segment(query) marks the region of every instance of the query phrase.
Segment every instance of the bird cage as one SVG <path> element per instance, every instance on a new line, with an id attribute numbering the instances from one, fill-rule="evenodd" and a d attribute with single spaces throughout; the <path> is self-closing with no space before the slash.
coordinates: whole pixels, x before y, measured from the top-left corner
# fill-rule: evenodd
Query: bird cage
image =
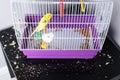
<path id="1" fill-rule="evenodd" d="M 12 9 L 13 23 L 16 36 L 19 45 L 19 49 L 27 56 L 27 58 L 73 58 L 79 58 L 88 59 L 92 58 L 98 54 L 101 51 L 108 31 L 111 18 L 113 6 L 113 2 L 110 0 L 60 0 L 12 0 L 11 3 Z"/>

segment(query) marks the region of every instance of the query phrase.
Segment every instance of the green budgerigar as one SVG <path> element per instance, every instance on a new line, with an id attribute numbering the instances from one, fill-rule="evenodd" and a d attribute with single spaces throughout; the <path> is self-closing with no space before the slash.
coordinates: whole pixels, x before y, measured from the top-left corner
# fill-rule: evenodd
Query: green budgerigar
<path id="1" fill-rule="evenodd" d="M 40 32 L 41 30 L 45 30 L 45 29 L 47 25 L 50 21 L 53 15 L 50 13 L 48 13 L 44 15 L 41 19 L 39 23 L 35 29 L 30 36 L 31 38 L 33 36 L 35 32 Z M 44 33 L 45 33 L 45 32 L 44 31 Z"/>

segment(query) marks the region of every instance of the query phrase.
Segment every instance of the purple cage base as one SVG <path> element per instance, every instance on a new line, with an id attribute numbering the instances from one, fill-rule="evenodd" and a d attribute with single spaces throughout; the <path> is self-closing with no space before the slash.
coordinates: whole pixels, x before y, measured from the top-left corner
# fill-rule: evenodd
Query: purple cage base
<path id="1" fill-rule="evenodd" d="M 27 58 L 41 58 L 39 59 L 46 58 L 77 58 L 86 59 L 90 59 L 97 55 L 99 51 L 100 51 L 102 50 L 97 50 L 95 49 L 97 46 L 97 49 L 100 49 L 99 40 L 97 39 L 93 39 L 94 49 L 96 50 L 35 50 L 27 49 L 27 45 L 25 48 L 24 43 L 28 44 L 27 39 L 23 39 L 23 42 L 21 52 L 22 50 L 25 56 L 26 54 Z M 53 19 L 52 17 L 51 22 L 57 23 L 58 22 L 75 22 L 88 23 L 88 24 L 72 24 L 73 25 L 69 24 L 48 24 L 47 28 L 59 28 L 59 26 L 64 26 L 64 28 L 86 28 L 91 27 L 92 33 L 92 37 L 94 38 L 98 38 L 98 36 L 96 28 L 94 26 L 95 21 L 95 17 L 91 15 L 92 16 L 66 16 L 62 17 L 58 16 L 53 16 Z M 42 16 L 36 15 L 28 15 L 25 17 L 25 21 L 26 21 L 28 26 L 26 28 L 24 31 L 24 36 L 22 37 L 28 37 L 30 35 L 29 30 L 30 28 L 28 27 L 32 27 L 32 30 L 34 30 L 37 24 L 29 24 L 32 22 L 37 22 L 38 24 L 39 20 L 43 17 Z M 89 24 L 90 23 L 92 23 L 94 24 Z"/>
<path id="2" fill-rule="evenodd" d="M 47 59 L 54 58 L 62 58 L 60 59 L 65 58 L 67 59 L 74 58 L 89 59 L 95 58 L 93 57 L 97 55 L 97 53 L 101 50 L 22 50 L 25 56 L 26 54 L 27 58 L 36 58 L 40 59 L 38 58 L 42 59 L 47 58 L 45 59 L 49 58 Z"/>

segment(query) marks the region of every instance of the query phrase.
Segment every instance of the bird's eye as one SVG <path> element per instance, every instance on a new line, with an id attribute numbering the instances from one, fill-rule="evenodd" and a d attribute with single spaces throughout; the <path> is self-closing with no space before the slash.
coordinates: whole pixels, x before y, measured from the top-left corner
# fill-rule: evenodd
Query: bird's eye
<path id="1" fill-rule="evenodd" d="M 46 20 L 43 21 L 46 22 Z"/>

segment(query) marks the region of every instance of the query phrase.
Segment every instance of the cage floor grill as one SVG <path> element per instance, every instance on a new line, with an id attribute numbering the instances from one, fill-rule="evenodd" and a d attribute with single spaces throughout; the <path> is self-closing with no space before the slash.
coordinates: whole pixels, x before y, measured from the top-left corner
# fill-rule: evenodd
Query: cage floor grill
<path id="1" fill-rule="evenodd" d="M 76 0 L 76 2 L 71 1 L 73 0 L 68 0 L 69 2 L 63 0 L 59 1 L 59 0 L 55 2 L 54 0 L 50 2 L 48 1 L 39 1 L 29 0 L 31 1 L 23 0 L 12 0 L 12 7 L 13 19 L 14 27 L 19 47 L 27 57 L 28 58 L 83 58 L 85 59 L 92 58 L 100 52 L 104 43 L 109 27 L 111 17 L 112 13 L 113 2 L 111 1 L 103 1 L 99 0 L 80 2 Z M 39 30 L 35 31 L 37 32 L 34 32 L 38 26 Z M 49 16 L 46 15 L 50 14 L 49 15 Z M 33 34 L 32 35 L 32 36 L 29 35 Z M 44 48 L 43 46 L 44 43 Z"/>

